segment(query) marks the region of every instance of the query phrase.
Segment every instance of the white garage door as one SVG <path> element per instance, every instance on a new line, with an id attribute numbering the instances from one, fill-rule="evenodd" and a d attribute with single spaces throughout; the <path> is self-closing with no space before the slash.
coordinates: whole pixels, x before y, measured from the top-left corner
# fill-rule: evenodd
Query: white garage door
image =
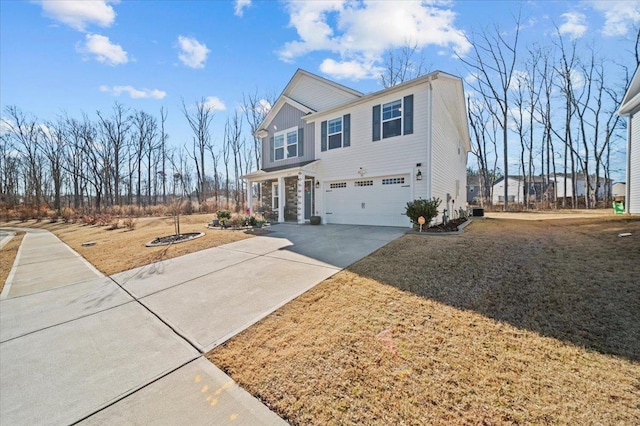
<path id="1" fill-rule="evenodd" d="M 365 178 L 353 180 L 333 181 L 324 183 L 324 196 L 326 223 L 409 227 L 410 222 L 404 213 L 407 202 L 411 201 L 411 189 L 409 183 L 409 175 L 398 175 L 372 178 Z"/>

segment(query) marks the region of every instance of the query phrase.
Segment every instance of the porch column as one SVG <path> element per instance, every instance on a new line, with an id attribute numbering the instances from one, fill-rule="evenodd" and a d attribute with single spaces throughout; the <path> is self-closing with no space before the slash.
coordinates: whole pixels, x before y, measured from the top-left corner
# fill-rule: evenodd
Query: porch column
<path id="1" fill-rule="evenodd" d="M 286 201 L 285 181 L 283 175 L 278 178 L 278 198 L 279 202 L 278 207 L 278 222 L 282 223 L 285 221 L 284 214 L 284 208 Z"/>
<path id="2" fill-rule="evenodd" d="M 297 190 L 297 221 L 300 225 L 305 223 L 305 214 L 304 207 L 305 209 L 304 196 L 304 192 L 305 176 L 302 172 L 298 173 Z"/>
<path id="3" fill-rule="evenodd" d="M 253 195 L 252 187 L 253 183 L 250 179 L 247 182 L 247 207 L 249 211 L 249 215 L 251 215 L 255 212 L 253 212 L 252 201 L 252 193 Z"/>

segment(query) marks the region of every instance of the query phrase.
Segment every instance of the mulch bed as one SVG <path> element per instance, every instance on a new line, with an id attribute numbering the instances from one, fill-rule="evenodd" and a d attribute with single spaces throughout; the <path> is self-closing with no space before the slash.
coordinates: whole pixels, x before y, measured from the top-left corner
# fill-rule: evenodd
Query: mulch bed
<path id="1" fill-rule="evenodd" d="M 158 237 L 152 241 L 146 244 L 147 247 L 153 247 L 157 246 L 174 244 L 189 241 L 204 236 L 205 234 L 201 232 L 195 232 L 193 233 L 187 233 L 170 235 L 168 236 Z"/>

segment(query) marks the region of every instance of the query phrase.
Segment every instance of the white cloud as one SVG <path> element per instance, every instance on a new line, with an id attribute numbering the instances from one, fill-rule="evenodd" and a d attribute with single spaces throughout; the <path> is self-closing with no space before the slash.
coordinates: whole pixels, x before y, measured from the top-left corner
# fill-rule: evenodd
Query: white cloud
<path id="1" fill-rule="evenodd" d="M 622 0 L 613 1 L 608 0 L 606 1 L 595 1 L 591 2 L 594 9 L 604 14 L 605 19 L 605 23 L 602 30 L 603 35 L 608 36 L 625 36 L 632 28 L 640 23 L 640 2 L 636 1 Z"/>
<path id="2" fill-rule="evenodd" d="M 137 89 L 129 85 L 123 86 L 116 86 L 110 87 L 103 85 L 99 87 L 100 92 L 110 93 L 115 96 L 119 96 L 123 93 L 127 93 L 132 99 L 162 99 L 166 96 L 166 92 L 156 89 Z"/>
<path id="3" fill-rule="evenodd" d="M 77 50 L 82 53 L 95 55 L 95 59 L 99 62 L 114 66 L 121 64 L 125 64 L 129 61 L 127 52 L 123 50 L 121 46 L 111 42 L 108 37 L 96 34 L 87 34 L 86 37 L 85 44 L 77 46 Z"/>
<path id="4" fill-rule="evenodd" d="M 115 19 L 116 13 L 109 3 L 118 4 L 119 0 L 71 0 L 59 1 L 43 0 L 39 2 L 45 15 L 55 20 L 65 24 L 79 31 L 84 31 L 88 25 L 93 24 L 103 27 L 108 27 L 112 25 Z"/>
<path id="5" fill-rule="evenodd" d="M 271 110 L 272 106 L 270 102 L 268 100 L 264 99 L 260 99 L 256 108 L 258 113 L 261 114 L 265 114 L 265 115 Z"/>
<path id="6" fill-rule="evenodd" d="M 559 33 L 562 35 L 569 35 L 570 38 L 574 40 L 579 38 L 583 36 L 586 32 L 588 28 L 585 22 L 587 17 L 582 13 L 576 12 L 568 12 L 561 15 L 561 16 L 565 21 L 559 28 Z"/>
<path id="7" fill-rule="evenodd" d="M 203 104 L 205 108 L 206 109 L 210 111 L 222 111 L 226 110 L 226 107 L 224 103 L 217 97 L 213 96 L 208 96 L 210 97 L 206 97 Z"/>
<path id="8" fill-rule="evenodd" d="M 205 45 L 194 38 L 190 37 L 178 36 L 178 43 L 181 51 L 179 54 L 179 58 L 183 63 L 185 65 L 191 68 L 203 68 L 210 50 Z"/>
<path id="9" fill-rule="evenodd" d="M 235 2 L 234 13 L 236 16 L 241 17 L 243 16 L 244 10 L 245 9 L 251 6 L 251 0 L 236 0 Z"/>
<path id="10" fill-rule="evenodd" d="M 321 2 L 317 1 L 308 2 L 288 1 L 286 8 L 290 16 L 289 26 L 295 28 L 298 34 L 298 40 L 287 42 L 277 53 L 282 61 L 291 62 L 298 57 L 314 51 L 327 51 L 339 54 L 340 59 L 325 59 L 321 66 L 324 72 L 338 78 L 375 78 L 379 74 L 375 70 L 375 64 L 382 61 L 382 55 L 386 50 L 398 48 L 410 44 L 421 48 L 431 45 L 441 47 L 461 55 L 466 54 L 471 47 L 463 31 L 455 27 L 456 14 L 449 8 L 451 3 L 447 1 L 420 2 L 410 1 L 381 1 L 363 0 L 359 2 L 348 2 L 339 0 Z"/>
<path id="11" fill-rule="evenodd" d="M 336 61 L 330 58 L 327 58 L 320 64 L 320 71 L 337 79 L 347 79 L 358 80 L 368 78 L 374 78 L 379 77 L 382 71 L 379 67 L 375 67 L 371 62 L 367 63 L 358 60 L 340 61 Z"/>

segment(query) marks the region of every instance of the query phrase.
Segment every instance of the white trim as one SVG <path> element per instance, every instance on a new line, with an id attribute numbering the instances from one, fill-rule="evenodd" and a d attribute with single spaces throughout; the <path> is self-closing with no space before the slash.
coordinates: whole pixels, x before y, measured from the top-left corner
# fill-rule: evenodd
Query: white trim
<path id="1" fill-rule="evenodd" d="M 272 182 L 272 192 L 271 209 L 272 211 L 277 210 L 279 210 L 280 206 L 280 201 L 279 192 L 278 181 L 274 181 L 276 182 Z M 278 205 L 279 206 L 275 207 L 275 203 L 276 199 L 278 201 Z"/>

